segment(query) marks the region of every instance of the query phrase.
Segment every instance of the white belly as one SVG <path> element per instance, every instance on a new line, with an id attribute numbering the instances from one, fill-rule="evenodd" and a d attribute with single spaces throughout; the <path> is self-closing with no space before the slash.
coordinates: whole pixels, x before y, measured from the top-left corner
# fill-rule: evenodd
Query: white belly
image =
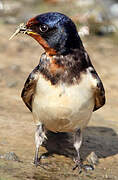
<path id="1" fill-rule="evenodd" d="M 91 117 L 94 105 L 94 91 L 92 87 L 93 85 L 91 79 L 90 74 L 86 75 L 83 75 L 81 81 L 78 85 L 67 86 L 61 85 L 61 84 L 57 86 L 51 85 L 51 83 L 50 82 L 45 80 L 41 74 L 37 83 L 36 92 L 32 105 L 32 110 L 35 121 L 38 123 L 40 122 L 44 124 L 47 129 L 56 132 L 70 132 L 74 131 L 79 128 L 83 128 L 87 125 L 90 118 Z"/>

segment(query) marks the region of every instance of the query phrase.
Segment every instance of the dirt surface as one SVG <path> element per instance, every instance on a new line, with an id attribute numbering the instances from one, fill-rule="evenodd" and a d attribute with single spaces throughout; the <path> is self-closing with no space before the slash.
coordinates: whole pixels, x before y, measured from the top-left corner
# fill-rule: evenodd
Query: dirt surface
<path id="1" fill-rule="evenodd" d="M 105 87 L 107 101 L 105 106 L 98 111 L 94 113 L 86 131 L 85 129 L 83 146 L 81 149 L 82 158 L 86 161 L 88 155 L 93 151 L 99 158 L 99 163 L 92 172 L 82 172 L 79 176 L 78 170 L 72 171 L 72 168 L 74 164 L 71 158 L 68 158 L 62 155 L 55 155 L 43 161 L 46 163 L 45 166 L 36 168 L 32 165 L 35 147 L 34 144 L 34 139 L 35 125 L 31 114 L 22 101 L 20 95 L 25 81 L 28 75 L 38 63 L 40 55 L 43 51 L 39 45 L 32 39 L 24 35 L 19 35 L 10 42 L 8 39 L 15 29 L 15 25 L 0 25 L 0 66 L 0 120 L 0 155 L 10 152 L 14 152 L 19 158 L 21 162 L 9 160 L 0 159 L 0 180 L 47 180 L 45 179 L 54 180 L 74 180 L 78 179 L 83 180 L 89 180 L 94 179 L 101 180 L 103 179 L 118 180 L 118 125 L 117 121 L 118 109 L 118 85 L 117 81 L 118 75 L 118 58 L 117 60 L 118 53 L 117 42 L 110 37 L 91 37 L 82 39 L 86 48 L 91 58 L 93 63 L 103 82 Z M 40 153 L 46 152 L 45 148 L 41 146 Z"/>

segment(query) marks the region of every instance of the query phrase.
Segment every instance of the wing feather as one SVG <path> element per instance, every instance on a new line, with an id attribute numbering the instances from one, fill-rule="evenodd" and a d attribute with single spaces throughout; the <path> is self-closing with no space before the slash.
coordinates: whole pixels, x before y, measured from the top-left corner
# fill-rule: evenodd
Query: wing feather
<path id="1" fill-rule="evenodd" d="M 32 101 L 35 93 L 36 85 L 38 78 L 38 65 L 30 74 L 25 83 L 24 87 L 22 91 L 21 96 L 24 102 L 31 112 L 32 110 Z"/>
<path id="2" fill-rule="evenodd" d="M 95 111 L 100 108 L 105 104 L 105 92 L 102 82 L 99 77 L 97 73 L 96 74 L 96 70 L 94 76 L 97 80 L 97 86 L 95 92 L 95 105 L 93 111 Z"/>
<path id="3" fill-rule="evenodd" d="M 93 111 L 95 111 L 100 108 L 105 104 L 105 99 L 106 101 L 105 96 L 105 92 L 103 84 L 100 78 L 91 62 L 89 57 L 87 53 L 88 52 L 85 52 L 85 56 L 88 64 L 88 67 L 91 67 L 92 71 L 91 72 L 92 76 L 97 80 L 97 83 L 95 93 L 95 103 Z"/>

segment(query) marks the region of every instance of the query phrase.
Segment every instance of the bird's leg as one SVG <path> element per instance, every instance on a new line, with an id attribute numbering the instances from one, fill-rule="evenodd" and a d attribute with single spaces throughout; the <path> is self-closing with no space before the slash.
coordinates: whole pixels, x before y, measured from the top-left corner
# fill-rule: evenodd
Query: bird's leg
<path id="1" fill-rule="evenodd" d="M 74 162 L 75 160 L 75 165 L 73 169 L 74 170 L 78 167 L 81 173 L 82 165 L 82 163 L 80 157 L 80 151 L 79 153 L 82 142 L 82 134 L 80 129 L 78 129 L 75 134 L 74 137 L 74 146 L 77 152 L 77 157 L 75 157 Z"/>
<path id="2" fill-rule="evenodd" d="M 36 147 L 35 154 L 34 163 L 36 166 L 37 167 L 38 166 L 40 162 L 40 158 L 38 157 L 39 149 L 39 148 L 42 144 L 46 138 L 44 127 L 42 124 L 38 124 L 37 127 L 35 134 L 35 141 Z"/>
<path id="3" fill-rule="evenodd" d="M 94 167 L 91 165 L 86 165 L 88 164 L 84 165 L 83 164 L 80 157 L 80 151 L 79 153 L 82 142 L 82 133 L 80 129 L 78 129 L 75 134 L 74 139 L 74 146 L 77 152 L 77 157 L 73 160 L 75 161 L 75 165 L 73 169 L 74 170 L 77 168 L 79 168 L 79 173 L 83 172 L 82 171 L 82 169 L 86 171 L 90 170 L 94 170 Z"/>

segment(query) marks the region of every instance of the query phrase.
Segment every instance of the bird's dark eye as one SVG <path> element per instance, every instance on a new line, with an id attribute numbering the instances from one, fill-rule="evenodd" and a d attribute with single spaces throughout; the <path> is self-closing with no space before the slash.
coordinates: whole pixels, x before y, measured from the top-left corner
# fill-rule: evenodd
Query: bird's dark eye
<path id="1" fill-rule="evenodd" d="M 42 32 L 46 32 L 48 30 L 48 26 L 46 25 L 41 25 L 39 28 L 40 31 Z"/>

